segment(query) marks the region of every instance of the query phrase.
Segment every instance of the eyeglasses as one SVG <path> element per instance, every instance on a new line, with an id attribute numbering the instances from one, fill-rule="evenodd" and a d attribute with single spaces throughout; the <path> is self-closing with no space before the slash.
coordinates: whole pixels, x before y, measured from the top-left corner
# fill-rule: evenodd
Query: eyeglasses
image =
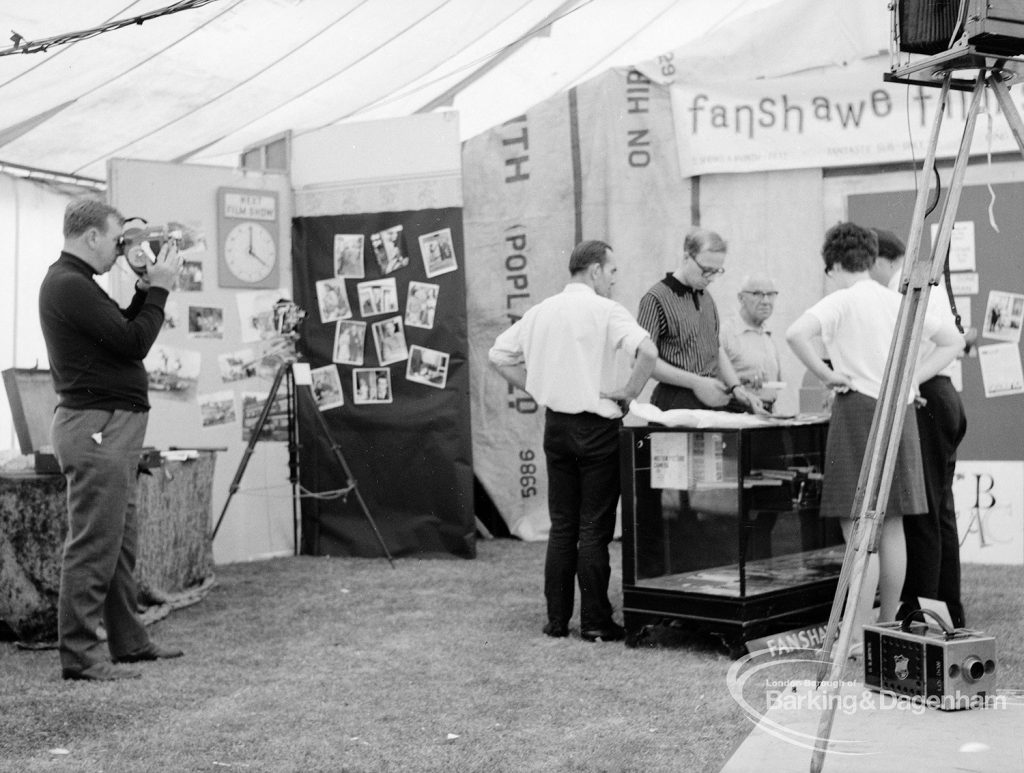
<path id="1" fill-rule="evenodd" d="M 691 255 L 690 258 L 701 270 L 703 277 L 710 278 L 725 273 L 725 267 L 708 267 L 704 265 L 697 260 L 696 256 Z"/>
<path id="2" fill-rule="evenodd" d="M 778 291 L 740 291 L 745 294 L 753 296 L 759 300 L 774 300 L 778 294 Z"/>

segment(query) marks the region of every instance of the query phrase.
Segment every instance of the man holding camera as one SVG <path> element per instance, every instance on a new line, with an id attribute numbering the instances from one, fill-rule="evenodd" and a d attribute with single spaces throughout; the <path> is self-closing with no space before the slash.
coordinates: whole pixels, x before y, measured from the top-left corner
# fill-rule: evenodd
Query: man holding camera
<path id="1" fill-rule="evenodd" d="M 92 278 L 109 271 L 123 250 L 123 218 L 117 210 L 96 199 L 81 198 L 70 201 L 64 213 L 64 248 L 58 260 L 51 265 L 40 287 L 39 314 L 58 403 L 50 430 L 54 452 L 67 480 L 69 528 L 64 550 L 58 605 L 58 636 L 63 678 L 106 681 L 140 677 L 138 672 L 115 667 L 105 658 L 97 629 L 101 622 L 106 626 L 110 656 L 116 663 L 132 663 L 180 656 L 183 652 L 154 645 L 136 611 L 137 593 L 134 572 L 138 534 L 135 507 L 137 475 L 149 410 L 147 373 L 142 363 L 162 327 L 165 302 L 182 264 L 174 240 L 167 240 L 138 283 L 130 305 L 122 310 Z"/>

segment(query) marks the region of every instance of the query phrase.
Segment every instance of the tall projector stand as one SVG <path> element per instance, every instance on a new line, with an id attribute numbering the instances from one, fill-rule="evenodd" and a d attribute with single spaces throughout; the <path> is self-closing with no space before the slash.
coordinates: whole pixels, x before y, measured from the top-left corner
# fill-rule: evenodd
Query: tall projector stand
<path id="1" fill-rule="evenodd" d="M 225 516 L 233 496 L 237 491 L 255 446 L 272 411 L 280 388 L 283 382 L 286 388 L 288 419 L 289 477 L 292 489 L 293 524 L 297 524 L 298 448 L 297 432 L 298 386 L 293 369 L 297 363 L 285 362 L 279 366 L 260 415 L 252 430 L 247 446 L 229 488 L 228 496 L 211 535 L 211 541 L 216 535 Z M 373 518 L 359 490 L 357 482 L 337 442 L 333 439 L 326 421 L 317 407 L 309 385 L 304 384 L 309 404 L 313 406 L 312 413 L 318 423 L 320 432 L 330 445 L 333 454 L 345 476 L 346 485 L 342 492 L 343 497 L 353 494 L 392 568 L 396 568 L 393 559 Z M 298 546 L 296 533 L 296 551 Z"/>
<path id="2" fill-rule="evenodd" d="M 906 250 L 907 259 L 899 290 L 904 294 L 862 465 L 856 494 L 851 512 L 856 524 L 854 535 L 848 543 L 818 665 L 817 682 L 826 699 L 820 720 L 810 770 L 815 773 L 821 772 L 830 739 L 840 686 L 854 626 L 854 612 L 864 591 L 875 592 L 862 587 L 869 555 L 877 552 L 885 505 L 888 500 L 898 448 L 922 332 L 930 289 L 940 281 L 961 195 L 976 119 L 986 89 L 993 93 L 1021 151 L 1024 155 L 1024 125 L 1013 104 L 1007 84 L 1019 79 L 1024 72 L 1024 60 L 985 54 L 970 45 L 900 68 L 885 76 L 886 80 L 941 88 L 941 97 L 932 126 L 922 177 L 925 182 L 918 192 Z M 973 92 L 931 256 L 921 253 L 921 242 L 940 129 L 951 88 Z M 954 71 L 978 71 L 974 81 L 953 78 Z M 848 612 L 840 624 L 844 606 Z"/>

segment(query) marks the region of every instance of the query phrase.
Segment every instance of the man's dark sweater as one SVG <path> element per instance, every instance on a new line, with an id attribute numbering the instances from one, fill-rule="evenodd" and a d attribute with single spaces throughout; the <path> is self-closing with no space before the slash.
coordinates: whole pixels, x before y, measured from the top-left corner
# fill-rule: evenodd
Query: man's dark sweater
<path id="1" fill-rule="evenodd" d="M 85 261 L 63 251 L 60 257 L 49 269 L 40 287 L 39 308 L 42 329 L 47 348 L 50 367 L 60 406 L 77 409 L 148 411 L 148 377 L 142 361 L 154 343 L 163 323 L 168 290 L 152 287 L 148 292 L 137 291 L 128 309 L 120 309 L 93 279 L 95 272 Z"/>

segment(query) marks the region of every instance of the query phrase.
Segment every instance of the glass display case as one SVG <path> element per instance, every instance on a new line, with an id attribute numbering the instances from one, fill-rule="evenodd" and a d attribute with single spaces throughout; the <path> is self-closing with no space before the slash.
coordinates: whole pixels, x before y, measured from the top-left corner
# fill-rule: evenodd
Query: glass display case
<path id="1" fill-rule="evenodd" d="M 623 601 L 627 643 L 635 646 L 656 623 L 672 622 L 719 636 L 735 656 L 743 651 L 746 640 L 823 621 L 828 618 L 843 559 L 844 547 L 838 521 L 818 519 L 827 424 L 824 417 L 805 421 L 790 420 L 747 428 L 712 430 L 654 426 L 624 427 L 621 436 L 623 491 Z"/>

